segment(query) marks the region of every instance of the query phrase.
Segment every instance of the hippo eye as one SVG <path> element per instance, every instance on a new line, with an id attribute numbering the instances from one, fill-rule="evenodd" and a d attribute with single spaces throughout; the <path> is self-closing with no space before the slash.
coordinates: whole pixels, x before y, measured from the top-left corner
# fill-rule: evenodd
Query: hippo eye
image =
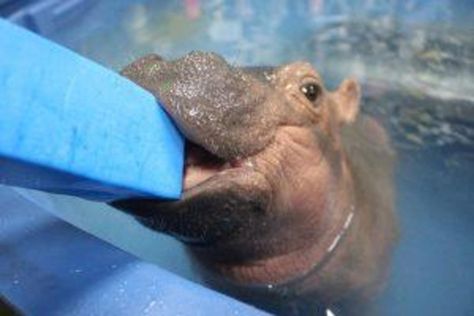
<path id="1" fill-rule="evenodd" d="M 308 83 L 301 86 L 300 90 L 306 97 L 309 101 L 313 102 L 317 100 L 321 93 L 321 89 L 319 85 L 315 83 Z"/>

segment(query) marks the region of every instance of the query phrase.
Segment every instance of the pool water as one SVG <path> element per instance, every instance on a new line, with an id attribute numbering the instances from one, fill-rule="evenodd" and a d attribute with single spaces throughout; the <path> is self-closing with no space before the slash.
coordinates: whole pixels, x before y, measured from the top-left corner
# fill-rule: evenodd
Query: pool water
<path id="1" fill-rule="evenodd" d="M 345 77 L 352 74 L 363 86 L 363 111 L 375 117 L 389 131 L 398 156 L 396 177 L 397 205 L 401 226 L 401 236 L 395 255 L 387 288 L 378 300 L 377 309 L 379 315 L 474 315 L 474 21 L 472 17 L 474 6 L 470 1 L 411 1 L 344 0 L 272 1 L 271 7 L 266 1 L 115 1 L 102 1 L 66 30 L 60 30 L 49 37 L 107 66 L 117 70 L 138 57 L 153 52 L 168 58 L 174 58 L 193 50 L 215 51 L 236 65 L 275 65 L 296 60 L 309 60 L 321 73 L 332 89 Z M 181 245 L 169 238 L 147 231 L 130 218 L 102 205 L 70 198 L 24 193 L 43 203 L 67 220 L 120 247 L 193 280 L 199 281 L 199 277 L 193 273 Z"/>

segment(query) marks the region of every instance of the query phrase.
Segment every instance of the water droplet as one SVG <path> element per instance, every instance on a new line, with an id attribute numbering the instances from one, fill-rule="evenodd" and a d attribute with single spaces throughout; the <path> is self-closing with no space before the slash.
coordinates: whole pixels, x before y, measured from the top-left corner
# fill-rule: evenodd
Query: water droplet
<path id="1" fill-rule="evenodd" d="M 192 108 L 189 113 L 190 116 L 195 116 L 198 112 L 199 111 L 195 108 Z"/>
<path id="2" fill-rule="evenodd" d="M 151 309 L 156 303 L 155 299 L 154 301 L 153 299 L 149 304 L 144 310 L 144 313 L 149 313 Z"/>

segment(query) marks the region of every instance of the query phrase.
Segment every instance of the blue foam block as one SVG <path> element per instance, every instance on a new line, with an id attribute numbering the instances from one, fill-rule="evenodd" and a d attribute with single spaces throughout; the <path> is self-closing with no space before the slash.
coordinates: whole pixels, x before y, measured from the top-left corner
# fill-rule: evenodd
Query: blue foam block
<path id="1" fill-rule="evenodd" d="M 182 190 L 183 138 L 152 95 L 125 78 L 56 44 L 0 19 L 0 183 L 77 196 L 85 198 L 104 201 L 135 196 L 157 196 L 167 198 L 178 198 Z"/>

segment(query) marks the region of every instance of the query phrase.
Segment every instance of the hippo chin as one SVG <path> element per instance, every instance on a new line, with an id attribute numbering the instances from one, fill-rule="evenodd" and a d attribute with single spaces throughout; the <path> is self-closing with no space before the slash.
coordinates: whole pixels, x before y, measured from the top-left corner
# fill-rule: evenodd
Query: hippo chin
<path id="1" fill-rule="evenodd" d="M 294 303 L 301 300 L 314 311 L 317 306 L 354 312 L 355 304 L 371 301 L 385 278 L 392 248 L 397 235 L 392 179 L 394 155 L 385 132 L 374 120 L 359 114 L 360 89 L 356 81 L 347 79 L 334 91 L 327 91 L 319 74 L 309 63 L 297 62 L 279 67 L 249 68 L 232 66 L 214 53 L 193 52 L 179 59 L 166 61 L 155 55 L 149 55 L 134 62 L 123 70 L 124 75 L 151 92 L 160 100 L 188 141 L 183 194 L 179 201 L 167 201 L 152 199 L 130 199 L 112 202 L 113 206 L 132 214 L 142 223 L 154 230 L 171 235 L 185 243 L 210 284 L 221 290 L 268 309 L 285 313 L 298 309 Z"/>

